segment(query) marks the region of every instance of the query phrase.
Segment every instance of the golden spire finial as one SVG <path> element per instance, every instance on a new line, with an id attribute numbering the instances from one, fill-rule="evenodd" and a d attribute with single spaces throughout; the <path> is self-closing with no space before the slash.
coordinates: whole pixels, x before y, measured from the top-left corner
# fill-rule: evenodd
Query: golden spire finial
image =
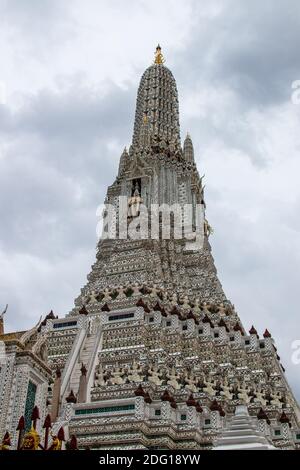
<path id="1" fill-rule="evenodd" d="M 162 64 L 166 61 L 165 60 L 161 51 L 161 46 L 158 44 L 156 48 L 155 57 L 154 63 L 157 64 Z"/>

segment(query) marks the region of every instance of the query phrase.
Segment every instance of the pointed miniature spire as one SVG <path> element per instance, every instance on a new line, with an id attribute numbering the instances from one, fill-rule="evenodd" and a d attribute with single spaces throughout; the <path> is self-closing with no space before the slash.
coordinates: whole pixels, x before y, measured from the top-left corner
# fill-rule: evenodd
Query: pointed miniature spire
<path id="1" fill-rule="evenodd" d="M 212 329 L 213 327 L 214 329 L 214 325 L 211 320 L 206 313 L 202 320 L 203 323 L 209 323 Z"/>
<path id="2" fill-rule="evenodd" d="M 145 397 L 145 392 L 140 383 L 137 388 L 134 392 L 135 397 L 136 396 L 140 396 Z"/>
<path id="3" fill-rule="evenodd" d="M 166 317 L 167 315 L 166 311 L 165 310 L 159 303 L 158 301 L 154 306 L 153 309 L 155 311 L 160 311 L 162 316 Z"/>
<path id="4" fill-rule="evenodd" d="M 18 425 L 16 429 L 17 430 L 24 430 L 25 428 L 25 420 L 24 416 L 21 416 L 19 420 Z"/>
<path id="5" fill-rule="evenodd" d="M 191 407 L 195 407 L 197 406 L 197 402 L 196 402 L 192 393 L 191 393 L 189 397 L 186 402 L 187 406 Z"/>
<path id="6" fill-rule="evenodd" d="M 11 446 L 11 439 L 10 435 L 8 431 L 7 430 L 4 436 L 2 441 L 2 445 L 0 446 L 0 450 L 10 450 L 7 448 Z"/>
<path id="7" fill-rule="evenodd" d="M 210 410 L 213 411 L 220 411 L 220 406 L 216 400 L 214 399 L 210 406 Z"/>
<path id="8" fill-rule="evenodd" d="M 65 441 L 65 439 L 64 428 L 62 427 L 61 426 L 58 432 L 57 437 L 60 441 Z"/>
<path id="9" fill-rule="evenodd" d="M 257 334 L 257 330 L 255 329 L 253 325 L 252 325 L 251 329 L 249 331 L 250 336 L 252 334 L 258 335 Z"/>
<path id="10" fill-rule="evenodd" d="M 191 310 L 187 313 L 186 318 L 189 319 L 193 319 L 197 325 L 198 323 L 198 321 L 192 310 Z"/>
<path id="11" fill-rule="evenodd" d="M 51 308 L 51 310 L 47 316 L 45 317 L 48 319 L 55 319 L 55 316 L 53 311 Z"/>
<path id="12" fill-rule="evenodd" d="M 176 305 L 175 305 L 170 312 L 171 315 L 175 315 L 179 316 L 180 315 L 180 311 L 178 309 Z"/>
<path id="13" fill-rule="evenodd" d="M 48 319 L 55 319 L 55 315 L 54 314 L 52 309 L 45 317 L 43 321 L 41 322 L 40 329 L 41 327 L 46 325 Z"/>
<path id="14" fill-rule="evenodd" d="M 143 308 L 146 313 L 150 313 L 150 310 L 146 303 L 144 302 L 142 298 L 141 298 L 137 301 L 136 306 L 141 307 Z"/>
<path id="15" fill-rule="evenodd" d="M 185 158 L 187 162 L 192 163 L 194 162 L 194 150 L 192 140 L 188 132 L 184 142 L 183 151 Z"/>
<path id="16" fill-rule="evenodd" d="M 171 402 L 172 400 L 172 398 L 170 394 L 169 393 L 168 389 L 166 389 L 161 396 L 161 400 L 163 401 L 167 401 Z"/>
<path id="17" fill-rule="evenodd" d="M 101 311 L 108 312 L 110 311 L 110 309 L 107 303 L 106 303 L 101 307 Z"/>
<path id="18" fill-rule="evenodd" d="M 52 427 L 51 418 L 50 414 L 48 414 L 45 419 L 43 426 L 44 429 L 50 428 Z"/>
<path id="19" fill-rule="evenodd" d="M 290 420 L 284 411 L 283 411 L 279 419 L 280 422 L 283 423 L 290 423 Z"/>
<path id="20" fill-rule="evenodd" d="M 79 309 L 79 314 L 84 315 L 88 315 L 88 312 L 84 304 L 80 310 Z"/>
<path id="21" fill-rule="evenodd" d="M 155 57 L 154 63 L 160 65 L 162 65 L 165 61 L 165 60 L 161 51 L 161 46 L 158 44 L 156 48 Z"/>
<path id="22" fill-rule="evenodd" d="M 270 331 L 269 333 L 268 329 L 266 329 L 263 335 L 264 338 L 270 338 L 271 336 Z"/>
<path id="23" fill-rule="evenodd" d="M 145 304 L 144 303 L 143 299 L 141 298 L 140 297 L 136 304 L 136 306 L 144 307 Z"/>
<path id="24" fill-rule="evenodd" d="M 236 323 L 233 329 L 235 331 L 240 331 L 242 336 L 243 334 L 244 336 L 244 334 L 243 330 L 239 322 L 236 322 Z"/>
<path id="25" fill-rule="evenodd" d="M 160 304 L 158 303 L 160 302 L 156 302 L 156 303 L 153 308 L 154 311 L 160 311 L 161 313 L 162 308 Z"/>
<path id="26" fill-rule="evenodd" d="M 66 402 L 69 403 L 76 403 L 77 401 L 77 400 L 72 389 L 71 390 L 69 394 L 66 398 Z"/>
<path id="27" fill-rule="evenodd" d="M 121 155 L 119 163 L 118 176 L 120 177 L 125 169 L 126 168 L 126 164 L 129 157 L 129 155 L 126 147 L 125 147 Z"/>
<path id="28" fill-rule="evenodd" d="M 269 425 L 270 423 L 270 421 L 265 411 L 261 408 L 260 409 L 257 415 L 258 420 L 266 420 Z"/>
<path id="29" fill-rule="evenodd" d="M 69 446 L 69 450 L 78 450 L 78 448 L 77 439 L 75 435 L 72 435 L 70 441 Z"/>

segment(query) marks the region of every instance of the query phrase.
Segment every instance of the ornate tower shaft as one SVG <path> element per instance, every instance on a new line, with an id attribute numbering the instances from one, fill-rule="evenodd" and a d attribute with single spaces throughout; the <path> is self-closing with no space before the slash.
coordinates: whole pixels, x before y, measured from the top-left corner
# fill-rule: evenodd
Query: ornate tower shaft
<path id="1" fill-rule="evenodd" d="M 170 70 L 164 66 L 162 60 L 157 52 L 155 63 L 146 70 L 142 76 L 138 90 L 134 129 L 133 140 L 133 144 L 138 146 L 143 144 L 143 136 L 146 129 L 150 137 L 171 142 L 175 144 L 180 144 L 180 137 L 179 114 L 177 86 L 174 78 Z"/>
<path id="2" fill-rule="evenodd" d="M 175 80 L 170 70 L 164 65 L 160 47 L 157 47 L 155 62 L 143 73 L 138 90 L 133 140 L 128 153 L 125 148 L 121 156 L 118 175 L 114 183 L 108 189 L 106 200 L 107 205 L 114 206 L 118 215 L 115 233 L 107 239 L 99 241 L 97 259 L 89 277 L 89 281 L 76 302 L 78 307 L 84 303 L 84 299 L 93 291 L 97 292 L 108 285 L 116 289 L 130 283 L 151 284 L 156 283 L 161 287 L 167 289 L 170 295 L 184 293 L 205 302 L 230 304 L 226 299 L 217 275 L 208 240 L 209 228 L 204 219 L 205 206 L 203 185 L 195 164 L 193 146 L 190 136 L 186 137 L 183 150 L 180 143 L 180 133 L 177 89 Z M 122 221 L 131 226 L 138 225 L 136 217 L 140 215 L 140 204 L 146 209 L 150 231 L 142 232 L 133 241 L 129 231 L 124 239 L 119 240 L 117 236 L 124 232 L 120 227 Z M 192 230 L 201 214 L 203 219 L 200 226 L 195 229 L 198 234 L 203 232 L 203 242 L 200 248 L 189 242 L 186 235 L 187 227 L 182 228 L 182 237 L 172 236 L 175 217 L 179 218 L 182 224 L 190 225 Z M 163 206 L 169 208 L 169 222 L 172 226 L 169 237 L 162 237 L 162 226 L 167 223 L 160 213 Z M 121 210 L 121 204 L 125 199 L 126 213 Z M 159 226 L 153 234 L 153 228 L 155 223 Z M 154 218 L 156 209 L 158 219 Z"/>

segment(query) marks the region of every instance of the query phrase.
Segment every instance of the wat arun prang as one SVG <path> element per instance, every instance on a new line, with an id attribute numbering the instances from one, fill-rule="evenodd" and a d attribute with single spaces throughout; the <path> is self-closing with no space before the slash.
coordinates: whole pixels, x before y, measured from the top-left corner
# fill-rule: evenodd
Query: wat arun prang
<path id="1" fill-rule="evenodd" d="M 240 422 L 249 422 L 254 437 L 267 446 L 285 449 L 300 449 L 300 410 L 286 380 L 272 336 L 267 329 L 260 338 L 254 326 L 247 333 L 232 303 L 225 297 L 213 260 L 209 239 L 212 230 L 205 217 L 204 189 L 195 162 L 192 140 L 188 135 L 181 147 L 178 99 L 175 79 L 164 63 L 161 48 L 157 47 L 154 63 L 143 73 L 138 90 L 132 145 L 121 154 L 117 178 L 108 189 L 105 202 L 104 219 L 112 206 L 117 216 L 113 229 L 104 224 L 103 234 L 98 243 L 96 260 L 72 311 L 63 318 L 59 318 L 51 311 L 33 330 L 0 335 L 5 345 L 5 355 L 0 374 L 0 433 L 7 431 L 14 433 L 21 415 L 29 416 L 34 406 L 38 405 L 41 415 L 36 429 L 42 434 L 43 419 L 50 412 L 54 431 L 63 428 L 66 435 L 76 435 L 79 448 L 104 449 L 212 449 L 227 429 L 237 409 L 244 409 L 244 418 L 235 418 Z M 162 237 L 164 218 L 158 214 L 157 229 L 153 237 L 151 222 L 146 218 L 146 236 L 142 228 L 142 209 L 164 206 L 190 207 L 189 233 L 183 231 L 181 236 L 175 236 L 175 217 L 169 219 L 170 237 Z M 134 227 L 135 237 L 124 236 L 124 223 L 126 228 Z M 191 241 L 190 230 L 200 237 L 200 245 Z M 15 437 L 11 446 L 17 446 Z"/>

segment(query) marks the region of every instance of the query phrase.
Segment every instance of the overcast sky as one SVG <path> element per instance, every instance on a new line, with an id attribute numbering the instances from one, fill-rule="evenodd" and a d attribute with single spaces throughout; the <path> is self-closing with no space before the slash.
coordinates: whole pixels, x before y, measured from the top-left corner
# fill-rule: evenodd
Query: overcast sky
<path id="1" fill-rule="evenodd" d="M 130 144 L 138 83 L 145 68 L 151 64 L 156 44 L 160 42 L 168 66 L 176 77 L 179 94 L 182 139 L 188 130 L 193 138 L 199 172 L 205 174 L 207 217 L 215 231 L 211 241 L 220 279 L 228 297 L 234 304 L 247 331 L 253 323 L 261 335 L 266 326 L 274 337 L 291 385 L 300 399 L 300 366 L 292 363 L 292 341 L 300 340 L 299 299 L 300 279 L 299 221 L 300 199 L 300 105 L 291 103 L 292 82 L 300 79 L 300 0 L 245 1 L 153 0 L 71 0 L 0 0 L 0 307 L 10 304 L 6 319 L 6 331 L 30 327 L 51 309 L 61 316 L 69 312 L 95 258 L 97 205 L 103 202 L 107 186 L 113 182 L 123 147 Z"/>

